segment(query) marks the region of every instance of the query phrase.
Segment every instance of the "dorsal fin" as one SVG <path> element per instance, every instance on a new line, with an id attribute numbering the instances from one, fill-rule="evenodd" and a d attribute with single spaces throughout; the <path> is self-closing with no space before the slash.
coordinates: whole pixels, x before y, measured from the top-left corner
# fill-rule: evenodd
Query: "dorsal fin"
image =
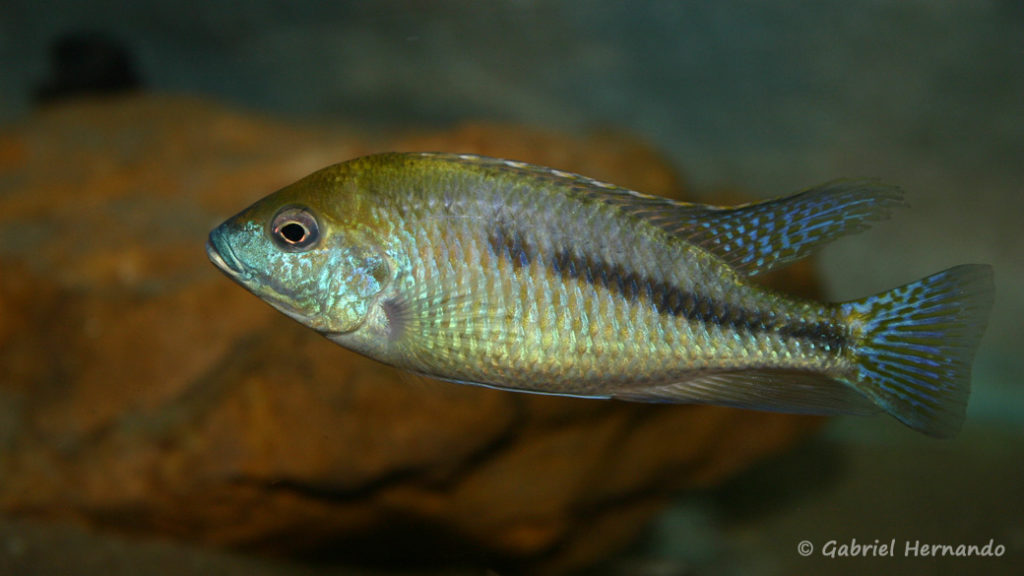
<path id="1" fill-rule="evenodd" d="M 568 184 L 573 192 L 614 206 L 633 217 L 639 218 L 704 249 L 720 258 L 740 273 L 751 275 L 763 273 L 807 256 L 817 247 L 840 237 L 866 229 L 871 222 L 887 218 L 890 209 L 904 204 L 899 188 L 868 179 L 843 179 L 832 181 L 793 195 L 731 207 L 722 207 L 682 202 L 645 194 L 576 174 L 521 162 L 470 155 L 426 153 L 419 155 L 490 167 Z"/>
<path id="2" fill-rule="evenodd" d="M 836 180 L 791 196 L 729 208 L 714 208 L 691 212 L 690 217 L 676 233 L 722 257 L 737 270 L 754 275 L 806 257 L 817 247 L 842 236 L 862 231 L 872 222 L 887 218 L 891 208 L 903 205 L 901 190 L 896 187 L 869 180 Z"/>
<path id="3" fill-rule="evenodd" d="M 592 194 L 634 216 L 639 217 L 716 255 L 738 271 L 750 275 L 756 275 L 808 256 L 813 249 L 836 238 L 863 230 L 872 222 L 886 218 L 891 208 L 903 205 L 902 194 L 898 188 L 870 180 L 836 180 L 794 195 L 731 207 L 720 207 L 680 202 L 619 189 L 599 188 L 592 190 Z"/>

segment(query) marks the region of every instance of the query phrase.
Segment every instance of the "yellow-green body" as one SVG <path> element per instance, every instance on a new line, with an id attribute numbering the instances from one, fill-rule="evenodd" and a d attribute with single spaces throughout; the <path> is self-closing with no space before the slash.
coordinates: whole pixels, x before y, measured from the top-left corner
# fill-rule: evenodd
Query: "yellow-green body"
<path id="1" fill-rule="evenodd" d="M 844 304 L 828 304 L 787 297 L 750 282 L 750 276 L 804 255 L 816 245 L 860 228 L 900 202 L 893 188 L 861 182 L 834 183 L 793 198 L 729 209 L 678 203 L 629 191 L 576 175 L 505 160 L 446 154 L 383 154 L 358 159 L 324 169 L 260 201 L 212 232 L 208 252 L 220 268 L 272 305 L 343 346 L 398 367 L 447 380 L 549 394 L 680 402 L 702 402 L 803 412 L 869 412 L 887 405 L 858 385 L 864 369 L 862 350 L 872 335 L 872 307 L 899 308 L 893 297 Z M 957 320 L 974 327 L 977 313 Z M 966 403 L 966 390 L 956 400 Z"/>

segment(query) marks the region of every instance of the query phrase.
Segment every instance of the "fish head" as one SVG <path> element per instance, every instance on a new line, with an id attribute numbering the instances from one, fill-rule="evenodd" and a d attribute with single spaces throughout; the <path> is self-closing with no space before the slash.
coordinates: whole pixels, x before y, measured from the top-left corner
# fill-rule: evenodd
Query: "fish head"
<path id="1" fill-rule="evenodd" d="M 328 336 L 350 333 L 360 327 L 365 320 L 374 298 L 391 280 L 391 267 L 365 223 L 358 194 L 346 193 L 351 184 L 335 169 L 325 169 L 268 196 L 224 222 L 210 233 L 206 248 L 209 258 L 225 274 L 284 314 Z"/>

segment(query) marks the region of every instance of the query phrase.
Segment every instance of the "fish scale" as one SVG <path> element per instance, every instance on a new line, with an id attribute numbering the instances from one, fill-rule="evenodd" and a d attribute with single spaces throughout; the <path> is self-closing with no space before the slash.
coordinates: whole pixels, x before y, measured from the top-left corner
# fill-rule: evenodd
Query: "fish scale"
<path id="1" fill-rule="evenodd" d="M 494 211 L 503 212 L 503 191 L 467 204 L 466 212 L 453 219 L 439 212 L 408 222 L 419 231 L 417 242 L 428 249 L 419 251 L 421 261 L 407 264 L 430 272 L 412 283 L 434 286 L 444 294 L 473 294 L 470 300 L 489 313 L 473 318 L 474 310 L 441 307 L 414 311 L 415 316 L 437 316 L 448 328 L 439 334 L 429 325 L 420 333 L 405 335 L 410 348 L 426 342 L 447 351 L 439 355 L 415 353 L 424 363 L 410 367 L 429 374 L 446 373 L 458 380 L 529 389 L 555 386 L 585 395 L 609 395 L 608 387 L 643 376 L 645 384 L 671 381 L 687 371 L 711 368 L 793 367 L 821 361 L 812 349 L 813 358 L 796 351 L 785 339 L 755 341 L 745 337 L 747 333 L 661 314 L 653 305 L 638 298 L 626 299 L 600 284 L 603 270 L 581 270 L 570 279 L 554 272 L 550 264 L 556 245 L 543 239 L 556 237 L 554 227 L 567 228 L 580 245 L 591 247 L 602 261 L 626 253 L 627 261 L 612 264 L 635 267 L 640 276 L 654 277 L 655 272 L 638 263 L 655 261 L 671 273 L 661 281 L 685 286 L 685 279 L 668 264 L 681 258 L 668 256 L 674 249 L 653 242 L 671 238 L 640 239 L 614 227 L 600 238 L 590 233 L 602 209 L 611 213 L 612 207 L 592 206 L 590 211 L 567 217 L 557 211 L 518 212 L 518 227 L 529 229 L 540 241 L 528 263 L 523 264 L 523 248 L 510 238 L 510 246 L 480 248 L 484 236 L 493 235 Z M 738 304 L 735 296 L 721 290 L 710 298 L 736 306 L 765 306 L 763 302 Z M 593 318 L 586 331 L 558 330 L 576 318 Z M 481 365 L 506 367 L 502 374 L 485 373 L 472 365 L 481 355 L 489 359 Z M 466 244 L 476 247 L 471 258 L 463 260 L 455 247 Z M 548 326 L 539 315 L 542 308 L 557 319 Z M 470 337 L 476 346 L 463 346 L 452 338 Z M 571 304 L 565 296 L 570 290 L 580 296 Z M 649 230 L 648 235 L 665 236 L 663 231 Z M 721 277 L 730 271 L 719 263 Z M 661 256 L 650 253 L 658 246 Z M 616 247 L 631 246 L 627 252 Z M 467 316 L 461 323 L 453 319 Z M 466 222 L 485 224 L 466 226 Z"/>
<path id="2" fill-rule="evenodd" d="M 992 270 L 986 265 L 958 266 L 881 294 L 845 303 L 825 303 L 791 297 L 760 286 L 750 278 L 807 255 L 819 245 L 861 230 L 903 204 L 899 190 L 870 180 L 838 180 L 786 197 L 733 207 L 704 206 L 655 197 L 566 172 L 507 160 L 437 153 L 391 153 L 365 157 L 325 168 L 255 203 L 211 232 L 206 252 L 222 271 L 271 305 L 345 347 L 400 368 L 451 381 L 526 392 L 653 402 L 711 403 L 745 408 L 819 414 L 888 412 L 906 424 L 931 436 L 951 436 L 963 423 L 970 383 L 970 366 L 992 305 Z"/>

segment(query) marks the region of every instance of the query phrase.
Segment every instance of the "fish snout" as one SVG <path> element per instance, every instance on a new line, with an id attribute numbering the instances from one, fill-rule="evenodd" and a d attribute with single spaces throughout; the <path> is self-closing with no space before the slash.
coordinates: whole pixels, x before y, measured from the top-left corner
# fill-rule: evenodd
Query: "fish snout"
<path id="1" fill-rule="evenodd" d="M 222 227 L 219 227 L 210 232 L 205 248 L 208 257 L 215 266 L 226 274 L 232 277 L 238 277 L 244 275 L 244 268 L 234 253 L 226 239 Z"/>

